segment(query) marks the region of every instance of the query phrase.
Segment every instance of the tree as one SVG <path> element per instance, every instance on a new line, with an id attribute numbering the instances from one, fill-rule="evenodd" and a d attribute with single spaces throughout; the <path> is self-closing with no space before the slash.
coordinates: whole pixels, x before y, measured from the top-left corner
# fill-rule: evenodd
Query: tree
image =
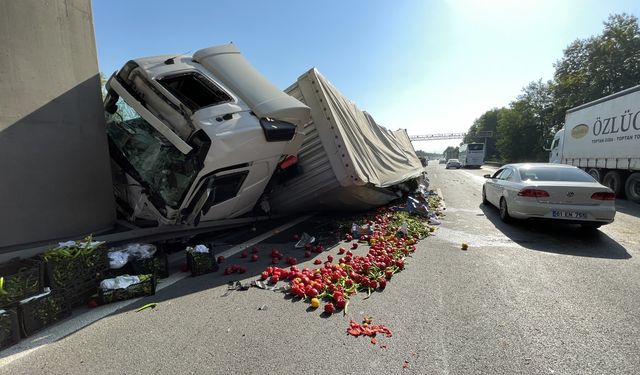
<path id="1" fill-rule="evenodd" d="M 501 160 L 496 148 L 497 123 L 499 108 L 495 108 L 486 112 L 477 119 L 474 122 L 463 139 L 463 143 L 484 142 L 485 138 L 478 137 L 479 132 L 491 131 L 494 135 L 486 139 L 485 158 L 487 160 Z"/>
<path id="2" fill-rule="evenodd" d="M 443 158 L 448 160 L 449 159 L 458 158 L 459 152 L 459 147 L 455 147 L 449 146 L 444 150 L 443 154 Z"/>
<path id="3" fill-rule="evenodd" d="M 637 17 L 623 13 L 619 15 L 610 15 L 608 20 L 604 22 L 604 29 L 601 35 L 582 40 L 576 40 L 565 49 L 563 58 L 554 64 L 556 70 L 554 76 L 555 81 L 552 87 L 555 99 L 553 115 L 553 121 L 557 124 L 563 125 L 566 111 L 571 108 L 597 99 L 636 85 L 640 84 L 640 28 Z"/>

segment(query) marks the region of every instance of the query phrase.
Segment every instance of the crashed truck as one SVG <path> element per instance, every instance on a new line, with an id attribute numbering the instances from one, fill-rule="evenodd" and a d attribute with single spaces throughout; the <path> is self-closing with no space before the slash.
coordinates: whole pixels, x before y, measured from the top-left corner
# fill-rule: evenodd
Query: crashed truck
<path id="1" fill-rule="evenodd" d="M 135 59 L 128 62 L 107 81 L 104 104 L 115 195 L 119 216 L 139 226 L 197 225 L 201 222 L 220 220 L 252 215 L 259 211 L 286 213 L 318 208 L 365 209 L 390 202 L 409 188 L 404 185 L 424 177 L 422 168 L 405 131 L 391 132 L 376 124 L 368 114 L 357 109 L 314 69 L 302 76 L 284 93 L 267 80 L 244 58 L 233 44 L 199 50 L 191 56 L 158 56 Z"/>

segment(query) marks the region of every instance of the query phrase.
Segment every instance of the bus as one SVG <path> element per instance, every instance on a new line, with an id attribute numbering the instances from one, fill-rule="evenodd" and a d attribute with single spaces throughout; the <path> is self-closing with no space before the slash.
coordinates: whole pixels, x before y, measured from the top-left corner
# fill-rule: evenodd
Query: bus
<path id="1" fill-rule="evenodd" d="M 479 168 L 483 165 L 484 161 L 484 144 L 480 143 L 470 143 L 468 144 L 464 144 L 459 147 L 459 153 L 458 158 L 463 168 Z"/>

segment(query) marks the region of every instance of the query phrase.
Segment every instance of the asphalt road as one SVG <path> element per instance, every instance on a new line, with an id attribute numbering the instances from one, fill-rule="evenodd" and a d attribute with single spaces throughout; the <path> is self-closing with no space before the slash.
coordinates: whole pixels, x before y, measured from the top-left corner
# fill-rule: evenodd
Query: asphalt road
<path id="1" fill-rule="evenodd" d="M 500 222 L 496 208 L 480 206 L 481 176 L 491 170 L 445 170 L 443 165 L 427 166 L 432 188 L 440 188 L 447 204 L 446 216 L 435 235 L 420 242 L 405 271 L 394 277 L 385 290 L 366 299 L 361 294 L 352 299 L 347 316 L 322 317 L 319 311 L 309 311 L 306 304 L 286 299 L 282 294 L 255 288 L 227 293 L 226 283 L 239 277 L 213 275 L 184 279 L 153 296 L 127 307 L 60 340 L 19 355 L 0 368 L 1 374 L 151 374 L 155 373 L 252 374 L 410 374 L 640 374 L 640 281 L 639 250 L 640 206 L 619 200 L 617 221 L 588 236 L 573 226 L 520 224 L 506 225 Z M 360 320 L 366 314 L 393 330 L 393 338 L 379 337 L 377 346 L 366 340 L 345 335 L 349 319 Z M 277 246 L 287 254 L 297 253 L 290 240 L 292 231 L 317 231 L 319 223 L 314 221 L 275 236 L 258 245 L 262 254 Z M 249 269 L 245 281 L 251 281 L 267 265 L 263 258 Z M 157 309 L 136 312 L 132 309 L 148 302 L 159 302 Z M 467 252 L 459 249 L 462 242 L 470 244 Z M 247 262 L 235 256 L 229 263 Z M 328 252 L 337 253 L 337 246 Z"/>

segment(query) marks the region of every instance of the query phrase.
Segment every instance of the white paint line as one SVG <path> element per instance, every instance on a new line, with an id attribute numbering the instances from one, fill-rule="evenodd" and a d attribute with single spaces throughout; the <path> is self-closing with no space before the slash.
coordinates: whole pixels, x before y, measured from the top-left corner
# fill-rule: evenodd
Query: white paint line
<path id="1" fill-rule="evenodd" d="M 459 171 L 471 177 L 473 181 L 482 185 L 483 185 L 486 180 L 486 178 L 479 176 L 467 171 L 461 170 Z"/>
<path id="2" fill-rule="evenodd" d="M 274 235 L 310 218 L 314 214 L 308 214 L 295 219 L 290 222 L 284 224 L 279 227 L 233 247 L 217 255 L 227 258 L 232 256 L 248 248 L 257 244 Z"/>

